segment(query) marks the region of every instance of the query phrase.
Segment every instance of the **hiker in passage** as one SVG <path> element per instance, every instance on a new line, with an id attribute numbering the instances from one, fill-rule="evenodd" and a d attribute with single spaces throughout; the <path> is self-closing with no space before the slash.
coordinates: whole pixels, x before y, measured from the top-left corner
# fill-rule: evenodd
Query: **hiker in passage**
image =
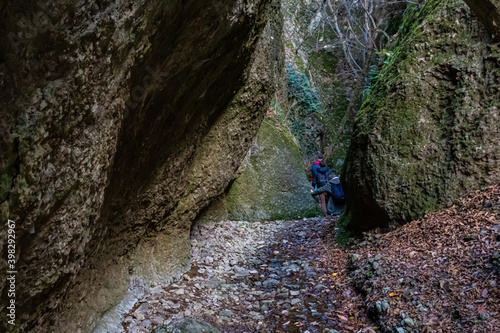
<path id="1" fill-rule="evenodd" d="M 329 181 L 325 186 L 319 188 L 315 191 L 311 190 L 311 194 L 314 196 L 323 194 L 327 193 L 328 198 L 327 215 L 340 215 L 343 211 L 345 207 L 345 202 L 344 193 L 340 181 L 339 177 L 332 173 Z"/>
<path id="2" fill-rule="evenodd" d="M 318 189 L 326 185 L 327 185 L 331 171 L 326 165 L 326 164 L 322 159 L 319 164 L 320 167 L 316 170 L 314 177 L 314 182 L 316 185 Z M 327 213 L 327 198 L 325 193 L 324 192 L 320 194 L 319 195 L 319 200 L 320 206 L 324 213 Z"/>
<path id="3" fill-rule="evenodd" d="M 318 165 L 324 160 L 320 157 L 314 162 L 311 169 L 312 179 L 312 185 L 315 190 L 317 189 L 317 183 L 316 185 L 315 175 L 317 170 L 320 166 Z"/>

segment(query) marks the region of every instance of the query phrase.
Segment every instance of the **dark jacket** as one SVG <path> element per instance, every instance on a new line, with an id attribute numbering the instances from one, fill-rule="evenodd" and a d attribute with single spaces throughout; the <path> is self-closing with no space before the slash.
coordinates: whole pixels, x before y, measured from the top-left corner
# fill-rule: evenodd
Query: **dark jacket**
<path id="1" fill-rule="evenodd" d="M 332 188 L 332 184 L 339 184 L 340 182 L 340 178 L 336 176 L 330 180 L 327 184 L 310 193 L 314 196 L 324 193 L 326 193 L 328 197 L 327 214 L 332 215 L 340 215 L 343 211 L 345 207 L 345 204 L 339 204 L 334 202 L 332 196 L 331 190 Z"/>
<path id="2" fill-rule="evenodd" d="M 321 167 L 317 169 L 314 175 L 314 177 L 313 184 L 319 186 L 317 187 L 321 187 L 327 184 L 328 183 L 328 179 L 331 173 L 331 170 L 327 167 Z"/>

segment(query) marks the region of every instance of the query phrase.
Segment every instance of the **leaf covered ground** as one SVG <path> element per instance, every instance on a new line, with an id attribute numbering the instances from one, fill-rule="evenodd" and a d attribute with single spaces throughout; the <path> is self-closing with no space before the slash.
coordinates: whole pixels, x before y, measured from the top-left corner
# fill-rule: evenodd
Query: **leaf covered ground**
<path id="1" fill-rule="evenodd" d="M 375 331 L 388 332 L 500 332 L 500 324 L 500 186 L 497 185 L 475 192 L 451 208 L 426 215 L 423 219 L 415 221 L 386 233 L 376 230 L 364 234 L 362 239 L 354 240 L 347 249 L 332 247 L 328 248 L 328 257 L 340 292 L 356 294 L 339 306 L 338 312 L 344 319 L 351 320 L 352 331 L 366 331 L 366 320 L 356 321 L 356 310 L 367 314 L 373 324 Z"/>
<path id="2" fill-rule="evenodd" d="M 210 323 L 223 333 L 327 333 L 350 332 L 362 333 L 387 332 L 500 332 L 500 214 L 500 186 L 494 186 L 474 193 L 449 209 L 429 214 L 424 218 L 388 232 L 377 230 L 366 233 L 346 247 L 336 245 L 334 241 L 336 218 L 316 218 L 288 221 L 238 222 L 225 221 L 200 223 L 192 228 L 192 269 L 173 284 L 155 286 L 145 292 L 115 329 L 103 330 L 115 332 L 150 332 L 177 321 L 192 318 Z"/>

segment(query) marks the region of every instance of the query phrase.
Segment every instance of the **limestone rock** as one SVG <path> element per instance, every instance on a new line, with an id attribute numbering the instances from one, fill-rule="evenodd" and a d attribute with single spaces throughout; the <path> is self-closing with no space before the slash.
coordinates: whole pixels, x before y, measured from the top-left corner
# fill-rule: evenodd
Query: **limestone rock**
<path id="1" fill-rule="evenodd" d="M 420 12 L 416 9 L 405 18 L 400 38 L 357 116 L 355 129 L 345 166 L 342 182 L 348 202 L 345 215 L 339 223 L 356 232 L 375 227 L 401 224 L 421 217 L 427 212 L 453 204 L 461 195 L 500 181 L 500 147 L 498 85 L 500 81 L 500 47 L 491 41 L 491 35 L 471 13 L 470 9 L 460 0 L 445 1 L 427 0 Z"/>
<path id="2" fill-rule="evenodd" d="M 25 7 L 11 1 L 2 5 L 0 28 L 0 134 L 0 180 L 1 224 L 8 219 L 16 221 L 18 246 L 17 270 L 24 272 L 18 275 L 17 313 L 18 331 L 90 331 L 101 314 L 120 301 L 128 287 L 175 278 L 189 266 L 189 230 L 196 215 L 226 188 L 247 152 L 267 110 L 275 86 L 274 73 L 283 65 L 279 60 L 283 52 L 280 21 L 268 16 L 279 14 L 279 3 L 273 0 L 197 2 L 176 0 L 167 2 L 62 0 L 57 2 L 42 0 Z M 2 251 L 0 265 L 5 270 L 5 255 Z M 1 321 L 0 331 L 5 331 L 6 321 Z M 6 309 L 1 307 L 0 313 L 4 318 Z M 4 227 L 0 239 L 6 239 Z M 0 289 L 5 292 L 5 280 Z"/>
<path id="3" fill-rule="evenodd" d="M 226 197 L 229 220 L 251 220 L 270 219 L 275 220 L 314 216 L 319 213 L 317 204 L 310 194 L 311 187 L 306 177 L 298 148 L 287 128 L 279 125 L 271 118 L 264 121 L 251 148 L 238 172 L 238 177 L 231 187 Z"/>

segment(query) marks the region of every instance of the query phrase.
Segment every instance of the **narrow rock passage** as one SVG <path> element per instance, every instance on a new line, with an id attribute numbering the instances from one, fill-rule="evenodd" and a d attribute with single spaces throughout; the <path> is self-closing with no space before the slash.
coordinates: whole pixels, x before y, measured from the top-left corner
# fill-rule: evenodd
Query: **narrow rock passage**
<path id="1" fill-rule="evenodd" d="M 224 332 L 330 332 L 343 331 L 346 327 L 340 323 L 335 309 L 346 293 L 338 294 L 339 288 L 331 288 L 333 275 L 327 259 L 323 257 L 325 245 L 321 236 L 334 220 L 323 218 L 313 218 L 300 220 L 264 222 L 260 223 L 236 222 L 201 223 L 194 226 L 192 233 L 192 267 L 180 280 L 171 285 L 153 288 L 138 302 L 125 318 L 122 324 L 125 332 L 149 332 L 159 325 L 169 323 L 174 320 L 186 317 L 204 320 Z"/>

